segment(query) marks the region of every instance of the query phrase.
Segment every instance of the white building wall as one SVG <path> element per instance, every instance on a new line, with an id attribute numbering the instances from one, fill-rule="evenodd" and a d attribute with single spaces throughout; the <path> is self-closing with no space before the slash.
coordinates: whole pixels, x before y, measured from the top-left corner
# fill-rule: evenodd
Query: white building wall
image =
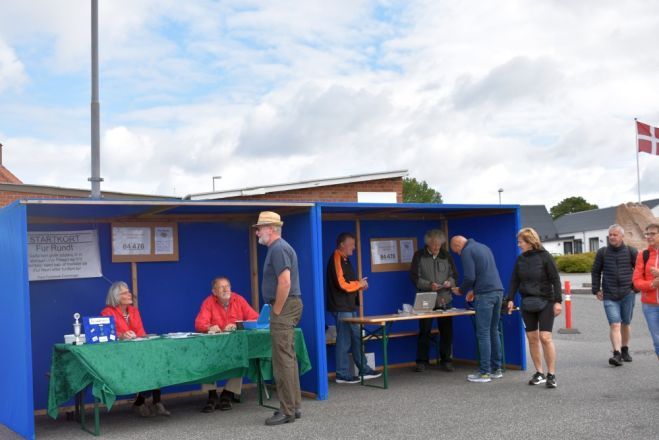
<path id="1" fill-rule="evenodd" d="M 563 245 L 563 240 L 555 240 L 551 241 L 547 241 L 543 242 L 543 246 L 550 254 L 555 255 L 563 255 L 564 250 Z"/>
<path id="2" fill-rule="evenodd" d="M 593 248 L 593 252 L 600 248 L 606 246 L 607 244 L 608 229 L 600 229 L 602 230 L 589 231 L 583 232 L 584 238 L 583 237 L 584 248 L 584 252 L 591 252 L 590 243 L 590 238 L 597 238 L 598 242 L 597 249 Z"/>
<path id="3" fill-rule="evenodd" d="M 607 241 L 608 229 L 599 229 L 601 230 L 586 231 L 564 234 L 562 234 L 560 239 L 558 240 L 547 241 L 543 243 L 544 248 L 550 253 L 554 255 L 564 255 L 564 242 L 572 242 L 573 246 L 573 253 L 576 249 L 575 240 L 581 240 L 582 244 L 582 252 L 590 252 L 590 238 L 597 239 L 597 249 L 592 250 L 596 250 L 607 245 Z"/>

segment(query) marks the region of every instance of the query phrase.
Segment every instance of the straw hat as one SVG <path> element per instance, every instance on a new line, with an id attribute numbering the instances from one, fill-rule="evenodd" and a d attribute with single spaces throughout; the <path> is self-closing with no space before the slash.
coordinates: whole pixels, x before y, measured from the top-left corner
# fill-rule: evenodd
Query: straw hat
<path id="1" fill-rule="evenodd" d="M 283 226 L 280 215 L 274 212 L 270 211 L 264 211 L 259 214 L 257 223 L 252 226 L 253 227 L 263 226 L 267 225 L 278 226 Z"/>

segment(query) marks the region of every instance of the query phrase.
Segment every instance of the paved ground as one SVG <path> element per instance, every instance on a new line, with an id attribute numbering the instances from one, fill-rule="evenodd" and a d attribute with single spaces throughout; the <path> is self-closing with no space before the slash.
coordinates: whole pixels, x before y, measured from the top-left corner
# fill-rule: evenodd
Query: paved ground
<path id="1" fill-rule="evenodd" d="M 573 293 L 592 293 L 591 288 L 591 273 L 560 273 L 560 277 L 564 289 L 565 281 L 569 280 L 571 285 L 571 289 Z"/>
<path id="2" fill-rule="evenodd" d="M 394 370 L 391 375 L 390 390 L 384 390 L 358 386 L 330 384 L 330 401 L 307 401 L 303 402 L 303 418 L 294 424 L 270 428 L 262 425 L 269 411 L 258 406 L 254 390 L 247 391 L 245 402 L 234 406 L 233 411 L 201 414 L 199 400 L 188 398 L 165 402 L 174 415 L 170 418 L 138 419 L 125 406 L 102 416 L 102 437 L 108 439 L 199 439 L 214 438 L 237 439 L 343 439 L 428 438 L 509 439 L 601 439 L 605 438 L 644 439 L 659 439 L 659 363 L 651 348 L 651 343 L 641 308 L 637 301 L 631 350 L 635 361 L 615 369 L 606 363 L 609 356 L 608 328 L 601 305 L 592 295 L 575 295 L 573 299 L 574 326 L 582 332 L 576 335 L 554 334 L 558 353 L 558 389 L 552 390 L 525 384 L 533 371 L 508 371 L 503 379 L 487 384 L 471 384 L 464 379 L 473 367 L 459 366 L 455 373 L 445 373 L 432 368 L 424 373 L 414 373 L 409 368 Z M 81 431 L 75 423 L 39 417 L 37 421 L 37 439 L 92 439 L 90 435 Z M 565 326 L 561 317 L 554 329 Z"/>

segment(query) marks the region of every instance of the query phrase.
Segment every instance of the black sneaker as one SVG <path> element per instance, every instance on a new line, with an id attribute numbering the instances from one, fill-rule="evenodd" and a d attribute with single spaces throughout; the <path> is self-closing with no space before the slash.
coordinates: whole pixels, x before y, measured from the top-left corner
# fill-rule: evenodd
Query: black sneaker
<path id="1" fill-rule="evenodd" d="M 382 376 L 382 373 L 374 371 L 375 370 L 370 370 L 364 373 L 363 372 L 363 376 L 364 380 L 369 380 L 378 378 Z"/>
<path id="2" fill-rule="evenodd" d="M 439 367 L 440 365 L 440 369 L 447 372 L 451 372 L 455 371 L 455 368 L 450 360 L 445 362 L 440 362 Z"/>
<path id="3" fill-rule="evenodd" d="M 549 388 L 557 388 L 557 386 L 556 379 L 554 374 L 548 373 L 546 377 L 546 387 Z"/>
<path id="4" fill-rule="evenodd" d="M 338 384 L 353 384 L 360 383 L 361 381 L 359 377 L 354 377 L 356 376 L 350 377 L 339 377 L 337 376 L 334 381 Z"/>
<path id="5" fill-rule="evenodd" d="M 296 419 L 300 419 L 302 417 L 301 410 L 299 409 L 295 409 L 295 417 Z M 272 415 L 279 416 L 280 413 L 281 414 L 280 410 L 276 410 Z"/>
<path id="6" fill-rule="evenodd" d="M 632 362 L 632 357 L 630 356 L 628 347 L 622 347 L 621 357 L 624 362 Z"/>
<path id="7" fill-rule="evenodd" d="M 538 385 L 544 383 L 546 383 L 547 380 L 543 373 L 537 372 L 536 372 L 529 381 L 529 385 Z"/>
<path id="8" fill-rule="evenodd" d="M 609 364 L 613 366 L 622 366 L 623 364 L 622 356 L 620 352 L 618 351 L 614 351 L 612 356 L 609 360 Z"/>

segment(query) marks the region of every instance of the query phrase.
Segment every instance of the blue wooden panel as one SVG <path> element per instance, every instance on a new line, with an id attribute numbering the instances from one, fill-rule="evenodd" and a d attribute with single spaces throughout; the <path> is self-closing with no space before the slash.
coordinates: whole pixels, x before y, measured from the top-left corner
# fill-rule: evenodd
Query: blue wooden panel
<path id="1" fill-rule="evenodd" d="M 302 390 L 312 390 L 317 394 L 319 399 L 327 399 L 327 387 L 326 356 L 324 340 L 324 332 L 322 291 L 318 292 L 316 279 L 323 274 L 318 273 L 319 265 L 317 244 L 315 238 L 319 224 L 315 211 L 310 215 L 305 213 L 284 217 L 283 236 L 296 251 L 298 258 L 300 281 L 300 285 L 304 307 L 300 326 L 303 330 L 312 365 L 312 371 L 300 377 Z"/>
<path id="2" fill-rule="evenodd" d="M 27 240 L 25 207 L 15 203 L 0 211 L 0 285 L 0 300 L 3 310 L 3 318 L 0 322 L 0 350 L 2 357 L 0 364 L 0 388 L 4 397 L 0 400 L 0 422 L 26 438 L 34 439 L 34 427 L 32 389 L 32 349 L 30 329 L 30 312 L 26 246 Z"/>
<path id="3" fill-rule="evenodd" d="M 516 242 L 516 234 L 519 228 L 519 217 L 518 210 L 508 213 L 491 215 L 486 217 L 479 216 L 462 218 L 449 221 L 449 228 L 450 236 L 457 235 L 462 235 L 487 245 L 492 250 L 504 289 L 507 290 L 518 253 Z M 519 366 L 524 370 L 526 366 L 525 336 L 519 312 L 512 315 L 504 317 L 503 324 L 505 339 L 506 359 L 507 363 Z M 459 271 L 461 272 L 460 256 L 454 255 Z"/>

